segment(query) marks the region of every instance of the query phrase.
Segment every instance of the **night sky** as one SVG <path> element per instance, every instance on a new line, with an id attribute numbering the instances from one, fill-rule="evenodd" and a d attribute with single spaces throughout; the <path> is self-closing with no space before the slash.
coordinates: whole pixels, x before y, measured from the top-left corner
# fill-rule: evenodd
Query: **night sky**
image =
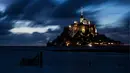
<path id="1" fill-rule="evenodd" d="M 130 41 L 129 37 L 130 32 L 129 27 L 130 29 L 130 0 L 0 0 L 0 45 L 41 45 L 45 44 L 48 40 L 52 40 L 56 38 L 63 30 L 64 26 L 68 26 L 68 25 L 73 23 L 74 20 L 79 20 L 80 14 L 80 10 L 82 6 L 84 11 L 84 16 L 90 20 L 95 24 L 96 24 L 98 32 L 102 34 L 105 34 L 106 36 L 116 40 L 119 40 L 125 43 L 129 43 Z"/>

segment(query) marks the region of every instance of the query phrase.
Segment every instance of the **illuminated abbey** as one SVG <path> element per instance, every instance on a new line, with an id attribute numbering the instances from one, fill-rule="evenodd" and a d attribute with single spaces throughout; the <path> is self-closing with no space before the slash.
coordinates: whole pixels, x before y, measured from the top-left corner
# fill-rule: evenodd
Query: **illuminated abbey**
<path id="1" fill-rule="evenodd" d="M 91 23 L 91 21 L 87 19 L 85 19 L 83 14 L 83 10 L 82 8 L 80 16 L 80 20 L 78 21 L 74 21 L 74 23 L 69 25 L 66 27 L 64 27 L 64 29 L 60 36 L 59 36 L 54 40 L 52 42 L 48 42 L 47 45 L 48 46 L 91 46 L 89 47 L 96 45 L 100 45 L 104 46 L 111 45 L 117 45 L 122 43 L 119 41 L 115 41 L 109 38 L 104 35 L 98 33 L 96 27 L 96 25 Z"/>
<path id="2" fill-rule="evenodd" d="M 81 10 L 80 22 L 76 21 L 74 21 L 74 24 L 70 25 L 69 26 L 70 36 L 74 37 L 78 31 L 79 32 L 80 32 L 81 35 L 86 36 L 92 35 L 93 36 L 97 35 L 97 30 L 95 25 L 94 24 L 90 24 L 92 23 L 87 19 L 84 18 L 83 14 L 83 10 Z"/>

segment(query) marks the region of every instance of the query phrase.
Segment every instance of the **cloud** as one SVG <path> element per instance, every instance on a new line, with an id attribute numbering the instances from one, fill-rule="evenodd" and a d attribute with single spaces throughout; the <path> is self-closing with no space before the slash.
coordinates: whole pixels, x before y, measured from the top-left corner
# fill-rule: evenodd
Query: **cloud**
<path id="1" fill-rule="evenodd" d="M 1 35 L 0 38 L 0 45 L 15 45 L 13 46 L 21 45 L 25 45 L 23 46 L 30 45 L 36 45 L 34 46 L 43 45 L 41 46 L 45 45 L 48 41 L 51 41 L 56 38 L 58 34 L 56 33 L 43 33 L 41 34 L 36 32 L 32 34 L 23 33 L 25 34 L 15 34 Z"/>
<path id="2" fill-rule="evenodd" d="M 68 1 L 62 4 L 58 7 L 57 6 L 57 10 L 56 8 L 52 15 L 52 17 L 57 18 L 72 18 L 77 17 L 77 15 L 75 11 L 87 2 L 88 1 L 82 0 L 74 0 L 76 1 L 72 0 L 68 0 Z"/>
<path id="3" fill-rule="evenodd" d="M 44 11 L 47 12 L 45 11 L 50 12 L 51 12 L 50 9 L 50 8 L 53 9 L 55 5 L 51 2 L 49 1 L 51 0 L 34 0 L 32 1 L 25 7 L 23 11 L 24 13 L 24 18 L 33 19 L 35 15 L 36 15 L 43 11 L 44 12 Z M 47 14 L 49 15 L 50 13 Z M 44 16 L 43 15 L 43 17 L 44 17 Z M 44 13 L 43 13 L 43 14 L 44 14 Z"/>
<path id="4" fill-rule="evenodd" d="M 24 9 L 30 2 L 31 1 L 33 0 L 18 0 L 16 1 L 15 1 L 11 4 L 10 4 L 6 10 L 5 14 L 10 15 L 18 15 L 22 14 Z"/>
<path id="5" fill-rule="evenodd" d="M 63 3 L 69 1 L 67 0 L 51 0 L 54 4 L 58 5 L 63 4 Z"/>
<path id="6" fill-rule="evenodd" d="M 69 24 L 73 23 L 74 20 L 79 20 L 80 13 L 79 12 L 79 11 L 82 5 L 83 6 L 85 11 L 84 15 L 89 19 L 93 21 L 99 28 L 97 28 L 103 31 L 101 33 L 105 34 L 108 36 L 118 40 L 118 39 L 122 41 L 127 42 L 128 34 L 126 31 L 130 30 L 129 29 L 125 29 L 126 27 L 128 28 L 130 26 L 124 18 L 128 15 L 129 14 L 125 14 L 130 10 L 128 10 L 130 5 L 128 4 L 130 3 L 129 0 L 104 0 L 1 0 L 0 3 L 0 11 L 3 11 L 6 13 L 3 15 L 7 15 L 7 17 L 2 15 L 1 17 L 1 12 L 0 13 L 0 36 L 0 40 L 1 44 L 2 42 L 6 44 L 8 41 L 8 44 L 30 44 L 35 44 L 46 43 L 46 40 L 52 40 L 62 32 L 64 26 L 68 26 Z M 21 21 L 17 22 L 13 19 L 19 20 L 20 19 L 27 20 L 25 21 Z M 9 23 L 12 19 L 14 22 Z M 125 19 L 130 19 L 128 18 L 127 18 Z M 30 20 L 32 21 L 27 21 Z M 114 29 L 117 28 L 119 29 Z M 23 39 L 18 39 L 21 38 Z"/>
<path id="7" fill-rule="evenodd" d="M 121 21 L 125 16 L 128 12 L 130 12 L 129 6 L 130 8 L 130 6 L 124 5 L 120 5 L 119 3 L 115 2 L 107 2 L 97 5 L 92 5 L 88 6 L 88 4 L 85 8 L 84 6 L 84 13 L 88 13 L 88 12 L 92 13 L 96 12 L 95 13 L 94 15 L 89 15 L 96 19 L 98 25 L 99 23 L 100 27 L 100 28 L 104 28 L 109 27 L 113 28 L 118 27 L 122 27 L 123 25 L 122 21 Z M 79 13 L 80 10 L 76 11 Z"/>
<path id="8" fill-rule="evenodd" d="M 53 31 L 56 30 L 58 30 L 60 27 L 56 25 L 55 26 L 51 26 L 39 27 L 18 27 L 17 29 L 17 27 L 10 30 L 10 32 L 14 33 L 15 34 L 20 34 L 27 33 L 31 34 L 35 32 L 42 33 L 46 33 L 49 29 Z"/>
<path id="9" fill-rule="evenodd" d="M 60 26 L 58 25 L 49 25 L 43 26 L 39 25 L 39 26 L 35 24 L 36 25 L 32 27 L 33 23 L 34 22 L 29 21 L 21 20 L 17 21 L 13 21 L 14 23 L 14 27 L 11 29 L 9 31 L 14 34 L 22 34 L 26 33 L 31 34 L 35 32 L 40 33 L 45 33 L 49 31 L 47 30 L 56 31 L 54 30 L 59 30 L 60 28 Z"/>
<path id="10" fill-rule="evenodd" d="M 3 4 L 0 4 L 0 12 L 3 13 L 5 12 L 6 8 L 7 7 Z"/>
<path id="11" fill-rule="evenodd" d="M 120 41 L 124 43 L 128 43 L 127 44 L 129 43 L 130 45 L 130 38 L 129 40 L 130 34 L 129 36 L 130 33 L 129 28 L 123 28 L 117 27 L 119 28 L 106 28 L 98 29 L 98 31 L 100 34 L 104 34 L 108 37 L 118 41 Z"/>
<path id="12" fill-rule="evenodd" d="M 4 35 L 0 36 L 0 41 L 1 39 L 0 44 L 1 45 L 39 45 L 41 44 L 37 42 L 42 41 L 44 41 L 40 43 L 42 44 L 44 44 L 48 41 L 45 40 L 46 37 L 42 34 L 37 35 L 37 36 L 30 34 L 20 34 L 16 35 L 18 34 L 13 35 L 15 34 L 12 34 L 8 35 Z"/>
<path id="13" fill-rule="evenodd" d="M 10 30 L 12 27 L 13 26 L 9 23 L 4 22 L 0 22 L 0 35 L 6 35 L 11 33 L 7 30 Z"/>

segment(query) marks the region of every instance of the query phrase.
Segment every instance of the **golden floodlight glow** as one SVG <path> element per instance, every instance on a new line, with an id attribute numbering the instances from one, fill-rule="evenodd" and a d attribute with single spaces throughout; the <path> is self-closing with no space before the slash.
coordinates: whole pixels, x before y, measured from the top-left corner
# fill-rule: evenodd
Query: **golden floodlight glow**
<path id="1" fill-rule="evenodd" d="M 82 32 L 85 33 L 85 29 L 83 28 L 82 27 Z"/>
<path id="2" fill-rule="evenodd" d="M 77 30 L 78 28 L 77 27 L 73 27 L 73 30 Z"/>
<path id="3" fill-rule="evenodd" d="M 70 44 L 70 42 L 68 41 L 66 41 L 66 46 L 69 46 Z"/>
<path id="4" fill-rule="evenodd" d="M 85 28 L 86 27 L 82 26 L 82 29 L 81 29 L 84 34 L 85 32 Z"/>

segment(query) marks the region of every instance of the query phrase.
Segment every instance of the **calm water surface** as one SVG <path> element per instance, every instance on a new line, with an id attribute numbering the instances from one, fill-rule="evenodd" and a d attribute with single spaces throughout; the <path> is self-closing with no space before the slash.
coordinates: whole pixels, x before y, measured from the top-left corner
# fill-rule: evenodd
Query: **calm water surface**
<path id="1" fill-rule="evenodd" d="M 2 48 L 0 48 L 0 73 L 130 73 L 129 67 L 130 63 L 129 58 L 129 54 L 127 53 L 123 53 L 105 52 L 59 52 L 47 51 L 43 51 L 43 68 L 35 67 L 21 67 L 20 68 L 19 63 L 22 57 L 26 58 L 31 58 L 37 55 L 40 51 L 41 50 L 31 51 L 31 49 L 27 51 L 26 50 L 22 51 L 17 50 L 9 50 L 10 48 L 2 50 Z"/>

